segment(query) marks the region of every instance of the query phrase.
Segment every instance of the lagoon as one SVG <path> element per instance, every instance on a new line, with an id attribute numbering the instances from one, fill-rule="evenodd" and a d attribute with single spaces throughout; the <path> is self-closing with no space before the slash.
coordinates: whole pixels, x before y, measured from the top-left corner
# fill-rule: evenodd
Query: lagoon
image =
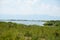
<path id="1" fill-rule="evenodd" d="M 17 21 L 12 21 L 6 20 L 3 22 L 11 22 L 20 24 L 31 25 L 37 25 L 44 26 L 42 25 L 46 22 L 41 21 L 37 21 L 36 19 L 36 21 L 32 21 L 28 20 L 28 21 L 23 20 Z"/>

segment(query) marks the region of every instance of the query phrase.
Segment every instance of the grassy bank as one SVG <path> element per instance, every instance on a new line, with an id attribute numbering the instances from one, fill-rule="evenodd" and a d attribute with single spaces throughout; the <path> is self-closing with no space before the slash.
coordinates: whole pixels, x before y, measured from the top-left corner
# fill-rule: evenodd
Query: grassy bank
<path id="1" fill-rule="evenodd" d="M 49 26 L 45 26 L 33 25 L 28 25 L 20 24 L 9 22 L 0 22 L 0 40 L 26 40 L 24 39 L 28 40 L 26 39 L 29 38 L 32 40 L 60 40 L 60 26 L 51 26 L 53 27 Z"/>

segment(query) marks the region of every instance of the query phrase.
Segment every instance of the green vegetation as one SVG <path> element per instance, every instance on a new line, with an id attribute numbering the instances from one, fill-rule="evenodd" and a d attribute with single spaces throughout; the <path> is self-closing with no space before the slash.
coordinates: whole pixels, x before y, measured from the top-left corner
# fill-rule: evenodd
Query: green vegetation
<path id="1" fill-rule="evenodd" d="M 60 26 L 60 21 L 58 20 L 53 21 L 55 20 L 50 20 L 52 21 L 48 21 L 43 25 L 48 26 Z"/>
<path id="2" fill-rule="evenodd" d="M 60 21 L 48 21 L 43 25 L 45 26 L 33 25 L 28 25 L 20 24 L 9 22 L 0 22 L 0 40 L 56 40 L 60 40 Z M 28 39 L 28 38 L 29 38 L 30 39 Z"/>

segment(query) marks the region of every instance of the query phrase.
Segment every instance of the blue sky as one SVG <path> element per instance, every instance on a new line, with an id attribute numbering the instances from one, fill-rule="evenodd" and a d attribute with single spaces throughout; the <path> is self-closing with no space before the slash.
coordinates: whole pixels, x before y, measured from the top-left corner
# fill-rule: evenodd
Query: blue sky
<path id="1" fill-rule="evenodd" d="M 60 0 L 0 0 L 0 19 L 25 19 L 29 20 L 28 19 L 32 20 L 36 19 L 34 20 L 60 20 Z"/>

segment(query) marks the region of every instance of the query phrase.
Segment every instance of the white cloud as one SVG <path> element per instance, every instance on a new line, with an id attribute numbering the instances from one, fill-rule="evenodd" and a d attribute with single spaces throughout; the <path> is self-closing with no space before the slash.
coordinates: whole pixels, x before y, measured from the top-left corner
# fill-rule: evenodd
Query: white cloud
<path id="1" fill-rule="evenodd" d="M 29 5 L 31 5 L 35 3 L 36 2 L 38 1 L 36 0 L 26 0 L 23 2 Z"/>
<path id="2" fill-rule="evenodd" d="M 13 15 L 13 14 L 18 14 L 18 15 L 34 15 L 35 14 L 41 15 L 42 14 L 42 15 L 50 15 L 50 16 L 60 16 L 60 7 L 54 6 L 49 4 L 41 3 L 40 4 L 38 3 L 39 1 L 38 0 L 18 0 L 16 1 L 16 0 L 10 0 L 10 1 L 6 0 L 5 1 L 3 0 L 2 2 L 0 0 L 1 4 L 0 5 L 6 6 L 6 8 L 4 7 L 4 8 L 0 8 L 0 13 L 3 13 L 4 14 L 5 13 L 5 14 L 12 14 Z M 10 8 L 7 8 L 8 7 L 8 5 L 11 5 L 9 6 Z M 14 7 L 12 8 L 12 7 Z M 12 13 L 14 13 L 12 14 Z"/>
<path id="3" fill-rule="evenodd" d="M 16 13 L 16 9 L 14 8 L 0 8 L 0 13 L 7 14 L 11 14 L 14 13 L 12 14 Z"/>

